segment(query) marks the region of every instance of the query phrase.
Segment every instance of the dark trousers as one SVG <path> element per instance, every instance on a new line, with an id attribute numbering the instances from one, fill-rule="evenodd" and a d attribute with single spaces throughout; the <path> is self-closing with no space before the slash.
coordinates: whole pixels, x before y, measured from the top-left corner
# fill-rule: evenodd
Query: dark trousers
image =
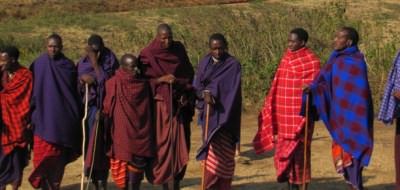
<path id="1" fill-rule="evenodd" d="M 395 162 L 396 180 L 396 190 L 400 190 L 400 118 L 397 118 L 396 121 L 395 142 L 394 149 L 394 153 L 395 159 L 394 157 Z"/>

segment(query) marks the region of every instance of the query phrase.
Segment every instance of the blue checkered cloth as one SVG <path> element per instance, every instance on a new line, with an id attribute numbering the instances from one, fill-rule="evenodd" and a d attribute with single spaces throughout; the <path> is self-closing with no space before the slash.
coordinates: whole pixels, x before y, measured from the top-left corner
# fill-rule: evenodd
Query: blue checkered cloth
<path id="1" fill-rule="evenodd" d="M 392 94 L 395 90 L 396 91 L 400 90 L 400 53 L 399 51 L 393 63 L 393 66 L 387 81 L 379 112 L 378 116 L 378 120 L 379 120 L 386 124 L 392 124 L 394 118 L 398 117 L 398 109 L 397 107 L 399 106 L 398 101 Z"/>
<path id="2" fill-rule="evenodd" d="M 310 86 L 310 90 L 312 95 L 312 104 L 317 110 L 321 119 L 330 133 L 332 139 L 344 149 L 344 151 L 352 155 L 352 157 L 360 161 L 363 166 L 367 166 L 371 157 L 373 146 L 373 104 L 367 76 L 367 66 L 364 59 L 364 55 L 360 52 L 356 46 L 352 46 L 341 51 L 334 51 L 331 55 L 326 65 L 321 69 L 320 74 L 313 82 Z"/>

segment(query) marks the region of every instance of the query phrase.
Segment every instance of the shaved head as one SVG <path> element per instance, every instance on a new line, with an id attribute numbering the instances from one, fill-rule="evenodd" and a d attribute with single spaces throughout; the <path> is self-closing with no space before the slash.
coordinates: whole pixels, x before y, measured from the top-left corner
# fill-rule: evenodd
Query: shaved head
<path id="1" fill-rule="evenodd" d="M 121 59 L 121 66 L 123 70 L 128 72 L 132 72 L 136 74 L 138 74 L 140 73 L 138 67 L 138 62 L 137 57 L 131 54 L 124 54 Z"/>
<path id="2" fill-rule="evenodd" d="M 167 33 L 172 34 L 172 30 L 170 26 L 168 24 L 164 23 L 163 23 L 159 25 L 158 24 L 157 30 L 157 34 L 163 33 Z"/>
<path id="3" fill-rule="evenodd" d="M 164 24 L 160 24 L 157 28 L 157 39 L 158 39 L 160 43 L 160 47 L 163 48 L 167 48 L 171 47 L 173 40 L 173 36 L 171 27 L 167 24 L 163 23 Z"/>
<path id="4" fill-rule="evenodd" d="M 50 36 L 48 36 L 47 40 L 50 41 L 48 40 L 53 40 L 57 42 L 58 44 L 62 46 L 63 41 L 62 40 L 61 36 L 59 34 L 55 33 L 51 34 Z"/>
<path id="5" fill-rule="evenodd" d="M 47 48 L 47 52 L 49 56 L 53 59 L 57 59 L 61 54 L 63 46 L 62 41 L 62 40 L 61 36 L 55 33 L 52 33 L 47 39 L 47 45 L 46 43 Z"/>

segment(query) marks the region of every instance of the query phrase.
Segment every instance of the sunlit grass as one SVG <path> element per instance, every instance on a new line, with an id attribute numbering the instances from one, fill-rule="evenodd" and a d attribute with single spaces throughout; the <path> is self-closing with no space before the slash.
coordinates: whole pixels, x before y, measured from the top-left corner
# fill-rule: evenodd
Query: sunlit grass
<path id="1" fill-rule="evenodd" d="M 355 18 L 348 19 L 344 11 L 346 4 L 342 1 L 326 4 L 318 8 L 310 8 L 292 7 L 287 5 L 252 1 L 251 3 L 238 6 L 203 6 L 172 8 L 158 8 L 118 12 L 105 11 L 96 13 L 92 11 L 81 11 L 80 13 L 64 11 L 54 12 L 43 12 L 23 19 L 11 17 L 0 21 L 0 46 L 11 44 L 17 45 L 22 51 L 21 63 L 28 64 L 44 50 L 44 38 L 52 32 L 60 33 L 64 38 L 66 54 L 75 61 L 79 59 L 88 36 L 94 32 L 104 36 L 106 44 L 119 55 L 128 52 L 132 52 L 136 54 L 153 39 L 155 27 L 162 22 L 169 22 L 173 28 L 175 39 L 182 41 L 186 47 L 193 65 L 197 65 L 199 59 L 207 53 L 207 41 L 210 34 L 217 32 L 225 34 L 229 42 L 229 51 L 241 61 L 243 70 L 243 78 L 244 104 L 246 108 L 254 108 L 253 105 L 260 106 L 269 87 L 277 66 L 286 46 L 288 32 L 295 27 L 304 27 L 310 34 L 309 45 L 320 57 L 324 63 L 331 52 L 331 46 L 334 34 L 338 27 L 345 25 L 355 26 L 360 31 L 361 39 L 360 47 L 365 54 L 369 65 L 370 81 L 374 95 L 375 104 L 377 108 L 389 68 L 400 41 L 399 35 L 395 32 L 387 33 L 383 28 L 382 17 L 376 17 L 368 22 Z"/>

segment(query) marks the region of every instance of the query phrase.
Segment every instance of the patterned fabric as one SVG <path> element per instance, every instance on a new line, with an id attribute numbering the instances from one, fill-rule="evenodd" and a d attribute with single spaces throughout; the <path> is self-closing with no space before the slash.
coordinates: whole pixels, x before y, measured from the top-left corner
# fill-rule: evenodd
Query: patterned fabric
<path id="1" fill-rule="evenodd" d="M 344 172 L 344 168 L 349 167 L 351 164 L 352 166 L 352 158 L 350 154 L 345 152 L 342 147 L 341 147 L 333 141 L 332 144 L 332 155 L 335 168 L 338 173 L 342 173 Z"/>
<path id="2" fill-rule="evenodd" d="M 307 48 L 303 48 L 294 52 L 287 50 L 283 57 L 276 73 L 270 90 L 265 100 L 264 106 L 259 115 L 259 129 L 253 141 L 254 148 L 256 153 L 260 153 L 272 150 L 274 146 L 274 134 L 277 134 L 279 138 L 290 139 L 298 139 L 298 138 L 305 123 L 305 118 L 299 115 L 301 108 L 303 87 L 311 83 L 313 79 L 317 76 L 320 68 L 320 62 L 313 52 Z M 284 155 L 288 156 L 293 149 L 298 145 L 294 144 L 290 144 L 287 149 L 283 149 L 280 151 L 285 151 Z"/>
<path id="3" fill-rule="evenodd" d="M 206 167 L 207 171 L 221 178 L 227 179 L 231 179 L 233 177 L 235 165 L 235 160 L 234 160 L 236 148 L 234 139 L 230 133 L 225 132 L 222 129 L 216 133 L 211 140 L 209 147 L 207 156 L 206 161 Z M 209 186 L 209 184 L 206 185 Z"/>
<path id="4" fill-rule="evenodd" d="M 110 161 L 110 163 L 111 175 L 114 181 L 114 182 L 119 188 L 124 189 L 126 185 L 127 169 L 127 162 L 120 160 L 111 158 Z"/>
<path id="5" fill-rule="evenodd" d="M 276 151 L 274 158 L 274 162 L 276 170 L 277 182 L 288 182 L 294 184 L 298 184 L 309 183 L 311 180 L 311 144 L 314 125 L 310 125 L 308 129 L 307 151 L 306 156 L 307 160 L 306 167 L 305 179 L 303 179 L 304 163 L 304 136 L 301 137 L 301 140 L 290 140 L 281 138 L 277 139 Z M 290 155 L 285 155 L 286 152 L 290 152 Z M 293 143 L 292 141 L 297 141 Z"/>
<path id="6" fill-rule="evenodd" d="M 400 91 L 400 53 L 399 51 L 393 63 L 393 65 L 390 73 L 388 77 L 382 101 L 381 100 L 381 105 L 380 110 L 378 115 L 378 119 L 386 124 L 392 124 L 395 117 L 396 108 L 398 102 L 392 94 L 396 91 Z"/>
<path id="7" fill-rule="evenodd" d="M 233 178 L 221 178 L 210 172 L 211 171 L 206 170 L 205 173 L 205 180 L 206 190 L 231 190 L 232 188 L 232 182 Z"/>
<path id="8" fill-rule="evenodd" d="M 115 183 L 119 188 L 124 189 L 127 183 L 127 182 L 136 183 L 140 182 L 143 178 L 144 171 L 136 167 L 125 161 L 120 160 L 111 158 L 110 163 L 111 175 Z"/>
<path id="9" fill-rule="evenodd" d="M 33 159 L 33 169 L 32 173 L 29 177 L 29 181 L 33 187 L 37 189 L 41 187 L 45 189 L 55 190 L 59 189 L 64 172 L 65 166 L 68 160 L 63 153 L 64 150 L 59 146 L 49 143 L 42 139 L 38 136 L 34 136 Z M 45 184 L 46 188 L 41 186 Z M 45 180 L 44 183 L 41 181 Z"/>
<path id="10" fill-rule="evenodd" d="M 26 147 L 27 143 L 24 139 L 23 135 L 29 122 L 29 117 L 30 99 L 32 91 L 32 73 L 24 67 L 20 66 L 15 72 L 14 75 L 10 80 L 8 73 L 3 73 L 3 88 L 0 92 L 1 111 L 2 121 L 4 126 L 1 129 L 1 145 L 3 153 L 6 155 L 12 152 L 15 147 Z"/>
<path id="11" fill-rule="evenodd" d="M 351 154 L 353 158 L 359 160 L 363 166 L 367 166 L 371 156 L 373 145 L 373 104 L 367 76 L 367 67 L 363 55 L 356 46 L 352 46 L 341 51 L 334 51 L 331 55 L 327 63 L 321 71 L 320 75 L 315 79 L 310 87 L 312 98 L 312 103 L 316 108 L 320 116 L 335 142 L 343 148 L 345 152 Z"/>

